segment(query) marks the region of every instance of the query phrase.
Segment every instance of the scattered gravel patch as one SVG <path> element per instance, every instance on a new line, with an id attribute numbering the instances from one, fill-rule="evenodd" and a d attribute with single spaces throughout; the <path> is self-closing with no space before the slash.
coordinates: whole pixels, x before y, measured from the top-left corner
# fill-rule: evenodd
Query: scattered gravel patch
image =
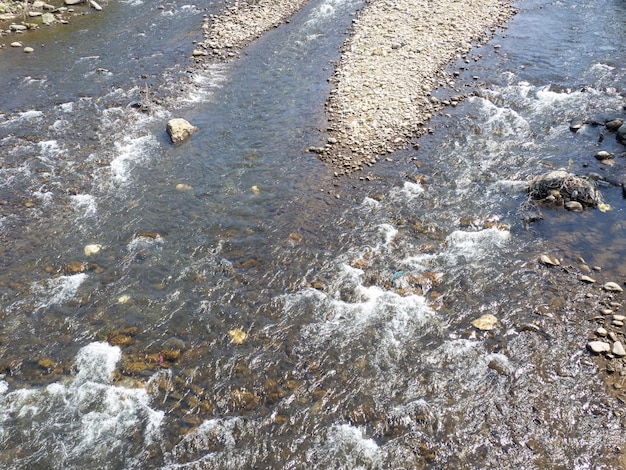
<path id="1" fill-rule="evenodd" d="M 253 0 L 248 3 L 238 2 L 219 15 L 209 15 L 205 20 L 203 26 L 204 40 L 200 45 L 200 49 L 194 52 L 195 56 L 207 55 L 222 59 L 226 59 L 236 56 L 238 51 L 267 31 L 284 23 L 308 1 L 306 0 Z"/>

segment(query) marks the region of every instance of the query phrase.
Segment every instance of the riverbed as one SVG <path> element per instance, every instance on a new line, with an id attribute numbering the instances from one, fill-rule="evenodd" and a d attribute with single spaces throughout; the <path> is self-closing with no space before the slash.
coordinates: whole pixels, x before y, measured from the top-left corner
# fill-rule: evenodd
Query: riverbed
<path id="1" fill-rule="evenodd" d="M 566 4 L 541 0 L 517 3 L 518 14 L 490 40 L 449 67 L 450 86 L 432 92 L 443 103 L 462 92 L 467 98 L 444 108 L 428 122 L 429 132 L 362 171 L 338 179 L 335 168 L 306 150 L 328 143 L 326 108 L 334 65 L 362 2 L 347 0 L 316 0 L 229 60 L 197 65 L 191 53 L 202 40 L 203 16 L 220 12 L 220 3 L 150 2 L 111 1 L 102 12 L 76 17 L 67 24 L 19 35 L 35 52 L 0 48 L 0 265 L 0 461 L 5 468 L 617 468 L 623 465 L 623 400 L 620 358 L 600 360 L 585 347 L 597 328 L 623 312 L 623 295 L 600 289 L 605 282 L 625 283 L 624 201 L 620 187 L 600 181 L 599 189 L 610 210 L 586 209 L 580 213 L 543 205 L 528 218 L 525 187 L 531 177 L 562 167 L 581 176 L 591 172 L 619 182 L 626 176 L 623 156 L 604 163 L 593 157 L 601 149 L 618 155 L 625 148 L 600 124 L 624 116 L 623 4 L 616 0 Z M 188 141 L 175 147 L 168 140 L 164 125 L 170 117 L 184 117 L 200 129 Z M 482 331 L 471 323 L 487 313 L 498 319 L 493 329 Z M 561 265 L 549 267 L 537 261 L 543 253 L 558 258 Z M 596 284 L 578 281 L 587 265 Z M 570 130 L 573 120 L 586 122 L 576 133 Z"/>

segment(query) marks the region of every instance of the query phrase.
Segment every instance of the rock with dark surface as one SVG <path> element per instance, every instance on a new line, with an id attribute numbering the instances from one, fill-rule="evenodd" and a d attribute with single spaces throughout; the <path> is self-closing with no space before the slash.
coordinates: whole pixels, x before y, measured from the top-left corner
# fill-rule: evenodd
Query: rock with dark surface
<path id="1" fill-rule="evenodd" d="M 626 145 L 626 123 L 623 123 L 617 130 L 616 138 L 618 142 L 619 142 Z"/>
<path id="2" fill-rule="evenodd" d="M 166 130 L 171 140 L 175 144 L 181 143 L 186 140 L 198 130 L 198 128 L 194 126 L 184 119 L 180 118 L 176 118 L 170 120 L 167 124 Z"/>

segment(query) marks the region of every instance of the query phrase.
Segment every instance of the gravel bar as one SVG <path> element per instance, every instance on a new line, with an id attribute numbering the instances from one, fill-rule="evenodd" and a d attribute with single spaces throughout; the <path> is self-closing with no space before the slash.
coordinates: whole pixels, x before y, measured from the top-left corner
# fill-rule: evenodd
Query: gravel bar
<path id="1" fill-rule="evenodd" d="M 445 84 L 444 70 L 447 66 L 468 53 L 472 42 L 485 42 L 516 12 L 508 0 L 373 0 L 366 5 L 354 21 L 350 37 L 344 46 L 343 53 L 332 80 L 334 87 L 327 103 L 329 142 L 325 147 L 316 149 L 322 159 L 336 165 L 339 175 L 362 169 L 364 165 L 372 165 L 384 154 L 404 146 L 414 138 L 424 134 L 427 130 L 426 126 L 433 112 L 442 107 L 441 103 L 430 96 L 433 89 Z"/>

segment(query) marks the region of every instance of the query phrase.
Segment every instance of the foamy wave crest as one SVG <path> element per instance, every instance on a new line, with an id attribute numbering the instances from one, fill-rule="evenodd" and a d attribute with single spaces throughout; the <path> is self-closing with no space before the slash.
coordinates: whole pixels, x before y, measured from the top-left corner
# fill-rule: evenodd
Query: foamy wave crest
<path id="1" fill-rule="evenodd" d="M 164 414 L 150 408 L 150 396 L 144 388 L 132 389 L 111 385 L 115 366 L 121 355 L 119 347 L 96 342 L 82 348 L 76 358 L 77 374 L 68 384 L 54 383 L 42 389 L 22 389 L 0 395 L 0 446 L 4 451 L 0 463 L 35 468 L 80 468 L 88 462 L 94 468 L 128 468 L 133 466 L 147 447 L 155 442 Z"/>
<path id="2" fill-rule="evenodd" d="M 360 469 L 383 468 L 385 463 L 383 450 L 371 439 L 365 438 L 361 430 L 348 424 L 332 426 L 328 429 L 324 440 L 307 453 L 307 461 L 316 463 L 314 468 L 322 469 L 327 468 L 353 470 Z"/>
<path id="3" fill-rule="evenodd" d="M 151 135 L 147 135 L 115 143 L 117 157 L 111 161 L 110 165 L 112 174 L 115 180 L 119 182 L 126 182 L 133 167 L 137 164 L 149 158 L 149 154 L 159 145 L 155 137 Z"/>
<path id="4" fill-rule="evenodd" d="M 74 297 L 80 286 L 88 277 L 86 273 L 78 273 L 78 274 L 62 276 L 34 284 L 31 289 L 34 296 L 40 300 L 36 309 L 43 309 L 53 305 L 58 305 Z"/>
<path id="5" fill-rule="evenodd" d="M 78 212 L 82 212 L 81 218 L 94 217 L 97 213 L 97 204 L 95 199 L 92 195 L 84 194 L 80 194 L 71 196 L 71 201 L 73 209 Z"/>

